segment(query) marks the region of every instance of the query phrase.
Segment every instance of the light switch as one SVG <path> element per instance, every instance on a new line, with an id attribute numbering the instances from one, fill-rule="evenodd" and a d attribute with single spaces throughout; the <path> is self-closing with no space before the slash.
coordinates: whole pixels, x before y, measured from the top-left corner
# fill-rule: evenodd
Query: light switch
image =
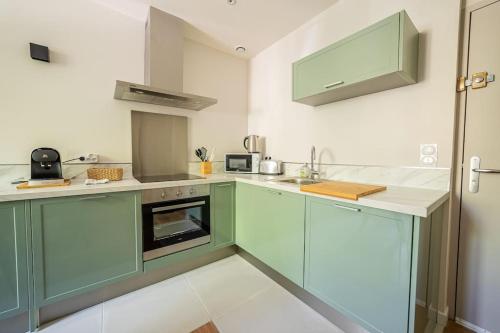
<path id="1" fill-rule="evenodd" d="M 437 167 L 438 159 L 438 145 L 436 144 L 421 144 L 420 147 L 420 165 L 426 167 Z"/>

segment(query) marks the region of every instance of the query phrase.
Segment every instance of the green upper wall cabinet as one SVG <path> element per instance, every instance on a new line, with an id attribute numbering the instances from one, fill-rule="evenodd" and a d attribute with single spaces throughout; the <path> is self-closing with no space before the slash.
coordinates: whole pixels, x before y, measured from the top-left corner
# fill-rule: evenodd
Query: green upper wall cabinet
<path id="1" fill-rule="evenodd" d="M 316 106 L 354 97 L 412 84 L 417 82 L 419 33 L 404 10 L 373 25 L 293 63 L 293 100 L 305 104 Z"/>
<path id="2" fill-rule="evenodd" d="M 27 242 L 27 229 L 25 207 L 25 202 L 12 202 L 7 203 L 0 203 L 0 320 L 28 310 L 28 275 Z"/>
<path id="3" fill-rule="evenodd" d="M 304 235 L 305 196 L 298 194 L 274 190 L 269 188 L 240 183 L 236 184 L 236 244 L 298 285 L 303 287 Z"/>
<path id="4" fill-rule="evenodd" d="M 305 289 L 318 297 L 339 311 L 361 324 L 370 332 L 400 333 L 409 331 L 410 293 L 412 283 L 413 217 L 411 216 L 316 198 L 308 197 L 306 207 Z"/>
<path id="5" fill-rule="evenodd" d="M 219 183 L 211 185 L 211 193 L 212 231 L 213 239 L 212 243 L 215 248 L 219 248 L 232 245 L 234 244 L 235 236 L 235 182 L 229 182 L 227 183 Z"/>
<path id="6" fill-rule="evenodd" d="M 35 305 L 39 307 L 67 297 L 95 289 L 115 281 L 141 273 L 143 268 L 142 251 L 141 202 L 139 191 L 115 193 L 35 200 L 31 201 Z"/>

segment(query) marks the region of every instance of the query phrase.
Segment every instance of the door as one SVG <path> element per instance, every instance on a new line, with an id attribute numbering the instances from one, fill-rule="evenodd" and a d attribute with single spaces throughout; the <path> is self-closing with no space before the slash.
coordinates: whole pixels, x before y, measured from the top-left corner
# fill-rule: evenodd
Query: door
<path id="1" fill-rule="evenodd" d="M 93 290 L 113 282 L 142 273 L 142 249 L 141 242 L 142 234 L 140 208 L 140 192 L 123 192 L 106 194 L 33 200 L 31 204 L 32 218 L 33 256 L 35 295 L 35 306 L 39 307 L 70 296 Z"/>
<path id="2" fill-rule="evenodd" d="M 212 232 L 214 240 L 213 241 L 214 248 L 219 248 L 235 244 L 234 243 L 235 231 L 234 225 L 235 213 L 235 184 L 233 182 L 229 183 L 213 184 L 211 190 L 212 207 L 211 210 L 213 218 L 213 228 Z"/>
<path id="3" fill-rule="evenodd" d="M 303 286 L 304 236 L 304 226 L 305 196 L 298 194 L 275 190 L 269 188 L 238 183 L 236 193 L 237 193 L 236 206 L 237 215 L 236 222 L 236 244 L 298 285 Z"/>
<path id="4" fill-rule="evenodd" d="M 25 213 L 25 202 L 0 203 L 0 319 L 6 318 L 28 310 L 28 274 L 27 251 L 27 235 Z"/>
<path id="5" fill-rule="evenodd" d="M 500 332 L 500 271 L 499 259 L 500 253 L 500 81 L 500 44 L 497 39 L 500 34 L 500 2 L 496 2 L 471 12 L 468 63 L 468 74 L 470 78 L 473 73 L 485 71 L 497 74 L 497 82 L 490 83 L 486 88 L 467 91 L 467 97 L 465 117 L 464 146 L 462 180 L 462 199 L 461 204 L 456 312 L 457 317 L 491 332 Z M 477 192 L 469 186 L 474 177 L 478 177 Z M 470 165 L 473 157 L 481 158 L 478 166 Z M 483 172 L 471 171 L 471 166 L 478 169 L 494 169 Z"/>

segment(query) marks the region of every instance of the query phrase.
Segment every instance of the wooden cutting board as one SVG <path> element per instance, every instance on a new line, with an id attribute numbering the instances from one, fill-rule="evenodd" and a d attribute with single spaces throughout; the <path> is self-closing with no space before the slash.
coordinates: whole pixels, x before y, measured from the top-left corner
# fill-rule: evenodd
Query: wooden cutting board
<path id="1" fill-rule="evenodd" d="M 386 190 L 385 186 L 370 185 L 354 183 L 335 181 L 328 181 L 324 182 L 314 184 L 304 185 L 300 187 L 301 191 L 325 195 L 333 196 L 348 199 L 356 200 L 360 197 Z"/>
<path id="2" fill-rule="evenodd" d="M 36 185 L 32 185 L 30 186 L 27 181 L 16 186 L 16 188 L 21 190 L 24 189 L 43 188 L 54 187 L 67 186 L 71 184 L 71 180 L 67 179 L 65 179 L 64 183 L 58 184 L 54 184 Z"/>

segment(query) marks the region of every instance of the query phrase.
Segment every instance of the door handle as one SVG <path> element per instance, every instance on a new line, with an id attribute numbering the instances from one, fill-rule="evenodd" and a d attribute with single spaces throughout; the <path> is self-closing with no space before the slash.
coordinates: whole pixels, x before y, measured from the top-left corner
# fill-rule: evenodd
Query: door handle
<path id="1" fill-rule="evenodd" d="M 481 169 L 480 166 L 481 161 L 480 157 L 476 156 L 472 156 L 470 160 L 469 183 L 469 192 L 473 193 L 477 193 L 479 189 L 479 181 L 480 175 L 481 173 L 490 174 L 500 174 L 500 169 Z"/>
<path id="2" fill-rule="evenodd" d="M 471 170 L 474 172 L 481 173 L 500 174 L 500 169 L 479 169 L 475 168 Z"/>
<path id="3" fill-rule="evenodd" d="M 479 177 L 480 173 L 475 171 L 476 170 L 480 168 L 480 157 L 476 156 L 472 156 L 470 160 L 469 182 L 469 192 L 473 193 L 477 193 L 479 188 Z"/>

